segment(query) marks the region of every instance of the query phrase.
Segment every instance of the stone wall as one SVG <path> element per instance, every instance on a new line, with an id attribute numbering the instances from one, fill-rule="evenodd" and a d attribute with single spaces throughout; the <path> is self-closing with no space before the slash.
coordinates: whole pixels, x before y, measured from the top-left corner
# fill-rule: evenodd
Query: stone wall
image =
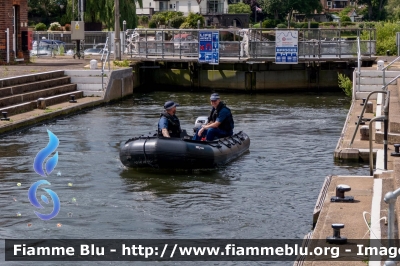
<path id="1" fill-rule="evenodd" d="M 6 63 L 7 57 L 7 45 L 9 48 L 9 55 L 10 63 L 15 61 L 14 58 L 24 58 L 25 61 L 29 59 L 29 51 L 22 51 L 22 36 L 21 31 L 28 31 L 28 7 L 27 0 L 0 0 L 0 32 L 1 36 L 0 41 L 0 64 Z M 13 37 L 14 29 L 13 22 L 15 19 L 16 31 L 16 40 L 17 48 L 15 52 L 13 49 Z M 7 44 L 6 37 L 6 33 L 7 27 L 9 30 L 9 41 Z M 13 7 L 15 7 L 15 17 L 14 12 Z"/>

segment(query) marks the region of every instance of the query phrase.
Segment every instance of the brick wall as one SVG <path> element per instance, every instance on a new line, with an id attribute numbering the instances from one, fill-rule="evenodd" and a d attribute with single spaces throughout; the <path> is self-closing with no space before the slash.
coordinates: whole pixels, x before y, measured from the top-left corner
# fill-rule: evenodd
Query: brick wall
<path id="1" fill-rule="evenodd" d="M 6 63 L 7 57 L 7 45 L 8 45 L 9 49 L 9 53 L 10 63 L 14 62 L 15 57 L 23 57 L 27 62 L 29 59 L 29 51 L 22 51 L 22 44 L 21 31 L 25 31 L 29 29 L 27 28 L 28 20 L 28 7 L 27 0 L 0 0 L 0 64 Z M 13 39 L 14 27 L 13 25 L 14 17 L 13 7 L 15 7 L 16 12 L 15 16 L 16 22 L 16 38 L 17 48 L 14 52 L 13 45 Z M 9 42 L 7 44 L 6 33 L 7 28 L 9 28 Z"/>

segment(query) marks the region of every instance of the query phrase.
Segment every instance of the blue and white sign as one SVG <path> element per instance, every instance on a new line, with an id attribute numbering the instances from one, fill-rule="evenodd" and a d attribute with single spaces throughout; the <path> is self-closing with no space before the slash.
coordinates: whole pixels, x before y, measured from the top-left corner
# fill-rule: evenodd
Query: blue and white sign
<path id="1" fill-rule="evenodd" d="M 298 31 L 281 31 L 277 30 L 276 33 L 276 46 L 275 63 L 280 64 L 297 64 L 298 62 Z"/>
<path id="2" fill-rule="evenodd" d="M 219 32 L 217 31 L 200 31 L 199 34 L 199 63 L 219 64 Z"/>

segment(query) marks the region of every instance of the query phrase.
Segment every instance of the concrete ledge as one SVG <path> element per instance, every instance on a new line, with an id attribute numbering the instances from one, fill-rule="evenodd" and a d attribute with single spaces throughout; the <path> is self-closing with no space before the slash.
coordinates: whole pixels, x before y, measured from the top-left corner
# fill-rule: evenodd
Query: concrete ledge
<path id="1" fill-rule="evenodd" d="M 27 102 L 7 107 L 3 108 L 0 109 L 0 112 L 6 111 L 8 116 L 8 117 L 21 113 L 30 111 L 36 108 L 36 102 Z"/>
<path id="2" fill-rule="evenodd" d="M 12 117 L 10 121 L 0 121 L 0 134 L 2 134 L 28 127 L 42 122 L 54 119 L 58 117 L 64 116 L 76 113 L 85 109 L 90 108 L 101 105 L 103 103 L 103 99 L 96 97 L 86 97 L 82 98 L 79 104 L 68 103 L 64 103 L 52 106 L 53 111 L 49 112 L 45 112 L 44 110 L 36 109 L 30 112 L 16 115 Z"/>
<path id="3" fill-rule="evenodd" d="M 75 91 L 67 93 L 64 94 L 60 94 L 53 96 L 45 98 L 42 99 L 44 100 L 41 100 L 43 106 L 47 107 L 53 105 L 58 104 L 63 102 L 67 102 L 71 99 L 71 95 L 73 95 L 75 96 L 75 100 L 77 100 L 83 97 L 83 92 L 81 91 Z"/>
<path id="4" fill-rule="evenodd" d="M 360 154 L 358 149 L 352 148 L 345 148 L 343 149 L 336 149 L 334 152 L 334 158 L 337 160 L 356 161 L 358 162 L 360 159 Z"/>

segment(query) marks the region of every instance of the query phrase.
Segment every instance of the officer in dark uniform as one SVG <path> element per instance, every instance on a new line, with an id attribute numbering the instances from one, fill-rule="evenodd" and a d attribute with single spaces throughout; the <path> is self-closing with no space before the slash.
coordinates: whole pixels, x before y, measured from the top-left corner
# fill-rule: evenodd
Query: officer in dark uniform
<path id="1" fill-rule="evenodd" d="M 200 140 L 205 136 L 207 141 L 211 141 L 217 138 L 221 138 L 233 135 L 234 123 L 232 114 L 229 108 L 221 101 L 218 93 L 213 93 L 210 98 L 212 109 L 209 116 L 207 125 L 203 125 L 196 133 L 193 138 L 193 140 Z"/>
<path id="2" fill-rule="evenodd" d="M 164 112 L 160 114 L 160 119 L 158 125 L 158 134 L 159 136 L 168 137 L 174 137 L 179 138 L 182 130 L 181 131 L 180 122 L 177 116 L 175 115 L 176 111 L 176 106 L 180 105 L 172 101 L 167 101 L 164 106 Z"/>

